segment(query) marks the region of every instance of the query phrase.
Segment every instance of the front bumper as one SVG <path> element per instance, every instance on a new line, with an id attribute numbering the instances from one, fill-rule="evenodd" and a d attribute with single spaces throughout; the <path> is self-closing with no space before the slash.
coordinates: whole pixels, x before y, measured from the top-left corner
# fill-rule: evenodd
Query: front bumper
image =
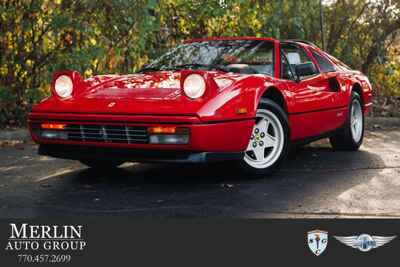
<path id="1" fill-rule="evenodd" d="M 99 154 L 95 151 L 100 148 L 110 150 L 102 150 L 116 155 L 122 151 L 124 158 L 138 161 L 142 158 L 147 161 L 148 158 L 157 161 L 168 161 L 171 159 L 176 160 L 173 155 L 180 155 L 178 160 L 189 161 L 206 161 L 213 158 L 222 158 L 241 157 L 241 152 L 246 149 L 248 142 L 254 123 L 254 119 L 243 119 L 231 121 L 223 121 L 203 123 L 195 117 L 185 116 L 176 116 L 169 118 L 166 116 L 149 116 L 145 118 L 142 116 L 128 116 L 96 115 L 74 114 L 61 116 L 58 114 L 39 114 L 31 113 L 29 117 L 29 124 L 33 140 L 41 145 L 40 153 L 58 157 L 79 159 L 77 156 L 84 154 Z M 126 143 L 110 142 L 106 140 L 63 140 L 42 138 L 38 130 L 37 125 L 50 122 L 52 123 L 77 124 L 92 127 L 95 125 L 102 125 L 106 127 L 117 127 L 123 125 L 123 127 L 135 127 L 144 128 L 158 126 L 171 126 L 188 128 L 190 133 L 189 142 L 186 144 L 151 144 L 147 142 L 141 142 L 137 143 L 133 142 Z M 76 149 L 70 151 L 68 147 L 79 148 L 79 153 L 75 153 Z M 56 153 L 58 149 L 61 153 Z M 159 153 L 163 151 L 167 153 Z"/>

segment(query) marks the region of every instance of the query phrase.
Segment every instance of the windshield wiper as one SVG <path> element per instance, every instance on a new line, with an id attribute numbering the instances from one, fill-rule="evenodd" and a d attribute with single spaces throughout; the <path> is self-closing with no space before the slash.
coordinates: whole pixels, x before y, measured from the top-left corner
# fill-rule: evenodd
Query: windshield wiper
<path id="1" fill-rule="evenodd" d="M 155 67 L 145 67 L 141 68 L 138 72 L 138 73 L 142 73 L 155 71 L 159 71 L 162 69 Z"/>
<path id="2" fill-rule="evenodd" d="M 228 72 L 228 70 L 221 65 L 215 65 L 211 64 L 211 65 L 195 63 L 188 63 L 190 64 L 185 64 L 173 66 L 170 68 L 174 70 L 179 70 L 187 68 L 193 68 L 191 67 L 198 68 L 205 68 L 208 70 L 217 70 L 225 72 Z"/>
<path id="3" fill-rule="evenodd" d="M 184 69 L 187 68 L 205 68 L 208 70 L 217 70 L 225 72 L 229 72 L 228 71 L 224 66 L 220 65 L 211 65 L 195 63 L 187 63 L 189 64 L 174 65 L 176 66 L 157 68 L 159 67 L 144 67 L 138 71 L 138 73 L 142 73 L 156 71 L 178 70 Z"/>

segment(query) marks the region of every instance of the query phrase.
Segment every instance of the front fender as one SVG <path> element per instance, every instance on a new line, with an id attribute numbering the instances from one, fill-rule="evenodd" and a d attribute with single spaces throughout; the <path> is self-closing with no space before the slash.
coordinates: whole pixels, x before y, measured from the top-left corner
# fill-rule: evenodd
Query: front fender
<path id="1" fill-rule="evenodd" d="M 262 75 L 250 75 L 242 78 L 233 83 L 232 85 L 224 89 L 206 103 L 202 107 L 198 112 L 198 115 L 202 121 L 216 121 L 229 120 L 252 119 L 255 117 L 258 105 L 263 95 L 271 88 L 277 88 L 283 96 L 285 100 L 285 104 L 289 106 L 292 105 L 290 98 L 290 93 L 286 90 L 286 86 L 285 82 L 274 78 Z"/>

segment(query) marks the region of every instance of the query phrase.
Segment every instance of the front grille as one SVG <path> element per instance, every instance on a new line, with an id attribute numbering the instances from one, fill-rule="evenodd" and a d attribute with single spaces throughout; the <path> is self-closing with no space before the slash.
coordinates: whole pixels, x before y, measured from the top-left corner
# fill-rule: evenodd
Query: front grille
<path id="1" fill-rule="evenodd" d="M 100 142 L 119 143 L 148 143 L 147 127 L 136 126 L 108 125 L 77 124 L 67 124 L 67 125 L 64 131 L 67 133 L 67 140 L 76 141 Z"/>

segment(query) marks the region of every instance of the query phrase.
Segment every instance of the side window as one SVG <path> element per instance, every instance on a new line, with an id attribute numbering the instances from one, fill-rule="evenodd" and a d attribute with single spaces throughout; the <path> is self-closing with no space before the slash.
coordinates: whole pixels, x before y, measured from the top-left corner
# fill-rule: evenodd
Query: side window
<path id="1" fill-rule="evenodd" d="M 282 44 L 281 49 L 282 53 L 286 59 L 287 66 L 291 73 L 294 77 L 295 71 L 295 66 L 301 64 L 306 63 L 310 63 L 314 65 L 312 60 L 302 48 L 294 44 Z M 287 67 L 285 66 L 283 61 L 286 60 L 281 58 L 282 66 L 282 78 L 287 79 L 288 75 L 288 70 L 284 68 Z M 304 77 L 299 77 L 302 78 Z"/>
<path id="2" fill-rule="evenodd" d="M 311 51 L 314 58 L 315 58 L 319 65 L 321 70 L 321 72 L 330 72 L 335 71 L 335 68 L 332 63 L 331 63 L 325 58 L 316 52 L 312 50 L 313 51 Z"/>

